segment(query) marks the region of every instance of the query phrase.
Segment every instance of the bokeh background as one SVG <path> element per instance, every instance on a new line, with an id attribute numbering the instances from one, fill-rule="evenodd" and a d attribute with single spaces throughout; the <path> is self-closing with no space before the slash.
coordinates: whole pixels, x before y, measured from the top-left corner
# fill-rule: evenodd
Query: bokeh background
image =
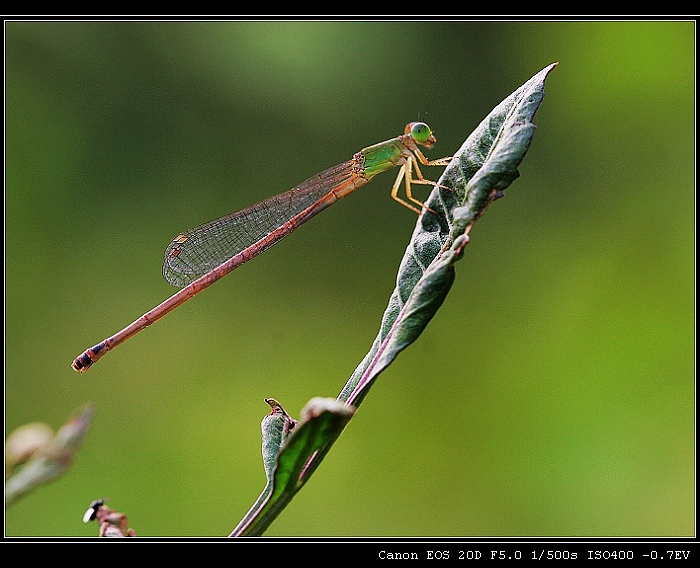
<path id="1" fill-rule="evenodd" d="M 89 400 L 99 407 L 93 427 L 71 470 L 59 480 L 38 489 L 5 512 L 7 536 L 89 536 L 98 528 L 80 521 L 91 500 L 107 496 L 140 536 L 227 536 L 264 487 L 258 423 L 269 410 L 263 398 L 274 396 L 294 415 L 314 396 L 336 396 L 372 344 L 416 217 L 388 198 L 393 175 L 382 176 L 112 353 L 81 376 L 69 364 L 82 350 L 115 332 L 174 292 L 160 274 L 163 249 L 178 232 L 287 189 L 368 145 L 396 136 L 410 120 L 426 120 L 439 138 L 432 158 L 451 154 L 494 106 L 541 69 L 557 60 L 535 121 L 539 127 L 518 179 L 477 224 L 450 295 L 423 335 L 386 370 L 317 472 L 265 534 L 269 536 L 684 536 L 694 534 L 694 28 L 693 22 L 451 22 L 6 22 L 6 223 L 5 432 L 37 419 L 56 427 Z"/>

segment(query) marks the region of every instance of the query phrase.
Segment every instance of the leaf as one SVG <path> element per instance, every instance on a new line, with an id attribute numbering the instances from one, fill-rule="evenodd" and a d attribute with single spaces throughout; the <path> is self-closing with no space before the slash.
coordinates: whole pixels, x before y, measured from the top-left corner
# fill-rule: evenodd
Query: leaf
<path id="1" fill-rule="evenodd" d="M 428 207 L 421 215 L 400 265 L 395 289 L 383 316 L 379 332 L 370 350 L 350 378 L 337 399 L 314 399 L 308 404 L 300 425 L 284 438 L 286 415 L 282 410 L 268 426 L 267 451 L 265 462 L 268 484 L 250 511 L 230 536 L 260 535 L 309 478 L 344 428 L 380 373 L 390 365 L 399 353 L 415 341 L 443 303 L 454 281 L 454 263 L 461 258 L 474 223 L 519 175 L 518 168 L 531 143 L 535 130 L 532 120 L 544 96 L 544 81 L 556 64 L 552 64 L 538 73 L 495 108 L 467 139 L 448 165 L 426 203 Z M 275 448 L 279 448 L 276 460 L 272 460 Z"/>
<path id="2" fill-rule="evenodd" d="M 354 413 L 354 409 L 334 399 L 317 397 L 309 401 L 302 411 L 302 416 L 299 423 L 293 420 L 274 399 L 265 399 L 273 408 L 272 414 L 263 418 L 263 459 L 268 482 L 260 496 L 248 513 L 229 536 L 258 536 L 262 534 L 285 506 L 307 481 L 306 467 L 310 459 L 320 451 L 331 445 L 340 434 Z"/>
<path id="3" fill-rule="evenodd" d="M 283 444 L 294 428 L 298 425 L 297 421 L 293 419 L 275 399 L 267 398 L 265 401 L 272 407 L 272 411 L 270 415 L 266 416 L 261 423 L 262 437 L 262 446 L 263 464 L 268 482 L 269 483 L 273 480 L 277 457 L 281 450 Z"/>
<path id="4" fill-rule="evenodd" d="M 32 452 L 23 466 L 14 468 L 11 477 L 5 481 L 5 501 L 6 507 L 12 504 L 38 486 L 50 482 L 64 474 L 69 468 L 88 433 L 97 409 L 91 404 L 86 404 L 75 412 L 59 429 L 45 444 L 33 448 Z"/>
<path id="5" fill-rule="evenodd" d="M 503 195 L 503 191 L 520 175 L 517 168 L 527 152 L 536 128 L 532 120 L 544 96 L 544 81 L 556 63 L 542 70 L 492 110 L 467 139 L 444 172 L 426 204 L 433 212 L 426 210 L 421 216 L 400 265 L 396 286 L 383 317 L 379 333 L 370 350 L 347 383 L 337 399 L 358 406 L 377 377 L 395 358 L 398 354 L 417 338 L 442 304 L 454 280 L 454 263 L 460 258 L 469 238 L 470 229 L 492 201 Z"/>

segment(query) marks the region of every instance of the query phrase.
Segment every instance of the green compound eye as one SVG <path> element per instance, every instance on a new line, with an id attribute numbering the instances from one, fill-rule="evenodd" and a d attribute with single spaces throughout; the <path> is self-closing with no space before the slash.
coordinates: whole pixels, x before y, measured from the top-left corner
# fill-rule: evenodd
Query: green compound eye
<path id="1" fill-rule="evenodd" d="M 421 122 L 417 122 L 412 125 L 410 133 L 413 139 L 417 142 L 422 143 L 428 141 L 432 133 L 431 130 L 427 124 Z"/>

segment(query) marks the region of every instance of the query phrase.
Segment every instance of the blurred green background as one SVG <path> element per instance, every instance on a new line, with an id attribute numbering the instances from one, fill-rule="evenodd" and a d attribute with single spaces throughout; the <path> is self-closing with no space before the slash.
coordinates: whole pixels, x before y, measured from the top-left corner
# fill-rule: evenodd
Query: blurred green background
<path id="1" fill-rule="evenodd" d="M 95 423 L 71 470 L 63 478 L 32 493 L 6 511 L 6 535 L 95 536 L 98 526 L 80 522 L 85 508 L 99 496 L 127 515 L 138 535 L 227 536 L 264 488 L 259 426 L 271 395 L 295 415 L 312 396 L 336 396 L 375 338 L 415 216 L 388 198 L 393 175 L 385 174 L 103 359 L 84 376 L 71 371 L 70 362 L 83 350 L 118 330 L 174 292 L 160 274 L 163 249 L 178 232 L 285 190 L 366 146 L 397 135 L 410 120 L 425 119 L 439 138 L 431 159 L 451 154 L 495 105 L 546 65 L 557 61 L 535 122 L 539 127 L 518 179 L 477 224 L 449 297 L 420 339 L 387 369 L 315 475 L 265 534 L 271 536 L 686 536 L 694 533 L 694 22 L 236 22 L 6 22 L 6 432 L 36 419 L 57 427 L 80 405 L 91 400 L 99 406 Z"/>

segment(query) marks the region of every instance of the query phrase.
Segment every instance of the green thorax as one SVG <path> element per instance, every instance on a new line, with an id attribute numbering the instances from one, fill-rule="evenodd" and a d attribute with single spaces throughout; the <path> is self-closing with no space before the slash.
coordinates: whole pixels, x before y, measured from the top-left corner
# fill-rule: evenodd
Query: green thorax
<path id="1" fill-rule="evenodd" d="M 358 152 L 359 157 L 362 161 L 362 174 L 368 179 L 382 172 L 386 171 L 404 163 L 407 155 L 410 151 L 406 147 L 400 136 L 392 139 L 367 147 Z"/>

